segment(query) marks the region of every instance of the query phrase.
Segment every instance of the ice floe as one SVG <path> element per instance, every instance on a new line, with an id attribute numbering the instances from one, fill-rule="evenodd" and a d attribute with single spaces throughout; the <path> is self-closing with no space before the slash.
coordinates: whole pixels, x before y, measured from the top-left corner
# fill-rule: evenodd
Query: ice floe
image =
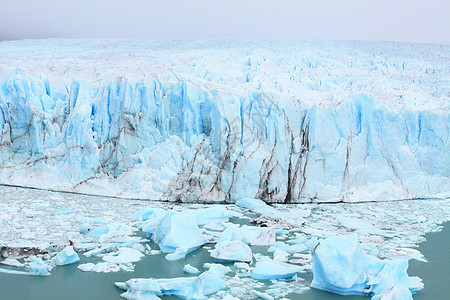
<path id="1" fill-rule="evenodd" d="M 424 240 L 424 233 L 441 230 L 441 222 L 450 220 L 450 200 L 424 200 L 353 204 L 346 203 L 332 204 L 268 205 L 260 201 L 250 200 L 245 206 L 211 206 L 195 204 L 170 205 L 156 202 L 149 205 L 148 201 L 126 201 L 118 199 L 105 199 L 78 195 L 63 195 L 50 192 L 5 188 L 0 190 L 0 198 L 10 199 L 8 206 L 0 206 L 0 244 L 7 253 L 22 252 L 14 249 L 40 249 L 31 251 L 41 260 L 32 262 L 28 253 L 0 270 L 3 273 L 26 275 L 48 275 L 55 264 L 58 253 L 71 245 L 81 259 L 79 270 L 95 272 L 132 272 L 137 259 L 149 255 L 159 259 L 182 259 L 190 251 L 209 251 L 212 258 L 228 260 L 245 261 L 252 255 L 254 262 L 230 264 L 231 272 L 220 279 L 226 284 L 224 290 L 206 296 L 215 300 L 228 296 L 243 299 L 255 297 L 255 290 L 277 299 L 296 292 L 304 292 L 310 284 L 309 279 L 302 278 L 303 272 L 312 270 L 312 251 L 337 236 L 358 232 L 361 248 L 368 254 L 384 259 L 426 259 L 415 247 Z M 265 222 L 268 227 L 248 226 L 248 222 L 255 214 L 266 213 L 273 223 Z M 73 214 L 53 214 L 54 210 L 73 209 Z M 392 295 L 401 293 L 402 288 L 392 288 Z M 157 244 L 153 244 L 145 236 L 146 231 Z M 389 266 L 401 271 L 404 264 Z M 42 205 L 42 198 L 48 199 L 48 205 Z M 186 263 L 197 264 L 187 256 Z M 243 251 L 245 244 L 252 252 Z M 214 273 L 216 266 L 208 274 Z"/>
<path id="2" fill-rule="evenodd" d="M 121 296 L 127 299 L 140 299 L 144 300 L 149 299 L 158 299 L 158 296 L 171 295 L 186 299 L 202 299 L 225 288 L 225 282 L 222 278 L 231 270 L 221 265 L 211 264 L 209 270 L 196 277 L 185 277 L 166 279 L 131 279 L 124 283 L 117 281 L 116 286 L 127 291 L 121 294 Z"/>
<path id="3" fill-rule="evenodd" d="M 78 255 L 74 250 L 73 246 L 68 246 L 56 255 L 55 260 L 56 265 L 63 266 L 61 265 L 66 265 L 76 263 L 80 261 L 80 259 Z"/>
<path id="4" fill-rule="evenodd" d="M 195 220 L 187 215 L 183 213 L 167 212 L 164 216 L 159 218 L 153 223 L 150 225 L 148 224 L 142 229 L 152 237 L 153 241 L 158 244 L 162 251 L 171 253 L 176 251 L 177 248 L 187 248 L 187 253 L 198 248 L 206 242 Z"/>
<path id="5" fill-rule="evenodd" d="M 251 262 L 253 258 L 252 251 L 250 247 L 246 244 L 241 241 L 237 240 L 230 241 L 225 241 L 220 243 L 216 245 L 215 249 L 211 252 L 211 256 L 215 258 L 218 262 Z"/>
<path id="6" fill-rule="evenodd" d="M 299 270 L 298 266 L 281 262 L 276 261 L 266 258 L 268 259 L 263 259 L 257 262 L 256 261 L 256 265 L 251 274 L 252 279 L 263 280 L 284 279 L 288 279 L 292 278 L 297 275 L 297 273 Z"/>
<path id="7" fill-rule="evenodd" d="M 424 287 L 420 278 L 416 277 L 409 277 L 407 273 L 408 264 L 408 260 L 381 260 L 377 258 L 366 254 L 361 248 L 356 234 L 350 235 L 332 237 L 320 242 L 317 246 L 313 253 L 313 271 L 314 277 L 310 287 L 312 287 L 343 295 L 373 295 L 373 299 L 412 299 L 411 294 Z"/>

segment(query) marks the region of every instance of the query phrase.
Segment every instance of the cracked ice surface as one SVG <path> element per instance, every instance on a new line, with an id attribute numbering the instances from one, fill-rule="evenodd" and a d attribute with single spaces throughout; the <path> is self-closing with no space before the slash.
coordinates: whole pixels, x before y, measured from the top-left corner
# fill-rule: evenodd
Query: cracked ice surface
<path id="1" fill-rule="evenodd" d="M 449 127 L 450 47 L 446 45 L 431 45 L 371 42 L 267 40 L 261 41 L 210 41 L 174 42 L 86 40 L 53 40 L 0 41 L 0 182 L 63 190 L 141 198 L 188 202 L 232 202 L 242 197 L 254 197 L 278 203 L 412 199 L 417 198 L 445 198 L 450 196 L 449 161 Z"/>
<path id="2" fill-rule="evenodd" d="M 277 299 L 294 292 L 300 293 L 306 290 L 310 282 L 301 276 L 312 270 L 312 250 L 323 238 L 357 231 L 362 248 L 369 254 L 384 259 L 402 258 L 425 259 L 414 247 L 424 240 L 425 233 L 441 230 L 440 224 L 450 220 L 450 200 L 425 200 L 386 202 L 372 202 L 360 204 L 341 203 L 331 204 L 276 205 L 264 208 L 260 201 L 257 215 L 249 209 L 233 205 L 211 207 L 209 217 L 215 213 L 217 219 L 202 218 L 198 211 L 210 206 L 204 205 L 175 205 L 166 203 L 143 201 L 125 201 L 121 199 L 109 199 L 6 187 L 1 187 L 0 192 L 0 245 L 9 247 L 28 246 L 38 246 L 49 250 L 49 254 L 39 255 L 43 260 L 42 269 L 55 267 L 54 256 L 68 246 L 67 241 L 71 240 L 80 257 L 89 255 L 100 258 L 97 264 L 80 264 L 81 270 L 100 272 L 123 271 L 132 272 L 142 255 L 160 255 L 163 261 L 165 256 L 156 249 L 149 249 L 145 238 L 138 234 L 144 223 L 165 211 L 173 210 L 191 217 L 196 222 L 208 224 L 199 226 L 205 240 L 216 242 L 221 239 L 227 241 L 239 240 L 249 244 L 254 257 L 251 263 L 238 262 L 231 266 L 231 272 L 224 277 L 225 288 L 209 297 L 219 299 L 227 294 L 240 299 L 255 297 L 255 291 L 267 294 Z M 286 280 L 256 280 L 251 277 L 257 263 L 261 268 L 268 259 L 274 264 L 286 264 L 295 266 L 298 275 Z M 36 260 L 25 259 L 11 260 L 5 261 L 10 269 L 24 271 L 36 266 Z M 91 239 L 80 232 L 80 224 L 97 228 L 109 227 L 107 233 Z M 252 220 L 268 224 L 269 228 L 250 230 L 248 226 L 228 222 L 224 215 L 230 215 L 230 221 L 237 220 L 241 222 Z M 255 233 L 276 233 L 276 238 L 264 239 L 265 243 L 252 244 Z M 213 246 L 206 244 L 196 251 L 214 251 Z M 82 233 L 87 228 L 82 226 Z"/>

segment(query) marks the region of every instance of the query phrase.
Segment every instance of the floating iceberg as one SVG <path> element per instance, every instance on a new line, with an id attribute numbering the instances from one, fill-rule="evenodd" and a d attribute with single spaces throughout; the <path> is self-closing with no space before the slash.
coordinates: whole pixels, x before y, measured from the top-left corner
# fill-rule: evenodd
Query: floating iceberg
<path id="1" fill-rule="evenodd" d="M 294 265 L 276 261 L 266 258 L 265 259 L 258 261 L 256 265 L 251 274 L 251 278 L 258 280 L 268 280 L 285 279 L 289 279 L 295 277 L 300 268 Z"/>
<path id="2" fill-rule="evenodd" d="M 134 271 L 134 267 L 131 263 L 129 264 L 118 264 L 106 262 L 103 262 L 95 264 L 91 263 L 81 264 L 78 267 L 81 271 L 86 272 L 106 273 L 123 271 L 130 272 Z"/>
<path id="3" fill-rule="evenodd" d="M 128 217 L 132 220 L 140 221 L 144 221 L 150 218 L 159 217 L 164 215 L 166 211 L 165 210 L 161 208 L 149 207 L 145 207 Z"/>
<path id="4" fill-rule="evenodd" d="M 253 256 L 251 248 L 246 244 L 238 240 L 230 241 L 221 242 L 220 244 L 216 245 L 215 249 L 211 252 L 211 256 L 220 262 L 250 262 L 253 260 Z"/>
<path id="5" fill-rule="evenodd" d="M 266 246 L 275 244 L 276 240 L 276 233 L 274 228 L 264 228 L 244 225 L 239 228 L 233 227 L 227 228 L 220 236 L 217 242 L 218 245 L 226 241 L 242 241 L 243 243 L 251 245 Z"/>
<path id="6" fill-rule="evenodd" d="M 175 248 L 177 249 L 172 253 L 167 254 L 165 257 L 167 260 L 172 261 L 182 259 L 191 251 L 192 251 L 192 248 L 180 247 L 179 248 Z"/>
<path id="7" fill-rule="evenodd" d="M 356 233 L 344 236 L 331 237 L 320 242 L 316 247 L 313 253 L 313 273 L 314 277 L 310 287 L 312 287 L 343 295 L 362 295 L 373 296 L 373 299 L 412 299 L 412 293 L 424 287 L 421 279 L 417 277 L 409 277 L 407 273 L 408 264 L 408 260 L 381 260 L 375 257 L 367 255 L 361 248 Z"/>
<path id="8" fill-rule="evenodd" d="M 183 267 L 183 271 L 190 274 L 197 274 L 201 272 L 196 268 L 192 266 L 189 264 L 188 264 Z"/>
<path id="9" fill-rule="evenodd" d="M 226 273 L 230 272 L 230 269 L 222 266 L 213 264 L 211 265 L 209 270 L 196 277 L 186 277 L 166 279 L 131 279 L 124 283 L 118 282 L 115 284 L 120 288 L 126 290 L 126 292 L 121 294 L 121 296 L 127 299 L 143 300 L 152 299 L 159 299 L 158 296 L 171 295 L 186 299 L 203 299 L 210 295 L 219 291 L 225 287 L 225 283 L 223 279 Z"/>
<path id="10" fill-rule="evenodd" d="M 153 219 L 152 223 L 148 223 L 143 227 L 143 231 L 147 232 L 152 238 L 154 242 L 158 244 L 163 252 L 173 253 L 179 248 L 186 248 L 186 254 L 198 248 L 206 242 L 197 224 L 197 221 L 192 216 L 182 213 L 168 212 L 162 217 Z"/>
<path id="11" fill-rule="evenodd" d="M 45 276 L 50 276 L 51 274 L 52 267 L 45 263 L 43 261 L 41 258 L 35 257 L 31 256 L 33 257 L 28 258 L 30 259 L 30 263 L 27 267 L 30 271 L 30 273 L 34 275 Z"/>
<path id="12" fill-rule="evenodd" d="M 129 248 L 125 247 L 121 247 L 123 248 L 119 248 L 117 253 L 111 253 L 102 257 L 103 260 L 110 263 L 119 264 L 124 264 L 136 262 L 140 260 L 144 255 L 140 252 L 134 249 Z"/>
<path id="13" fill-rule="evenodd" d="M 56 265 L 61 265 L 59 266 L 66 265 L 76 263 L 80 261 L 78 254 L 74 251 L 73 246 L 68 246 L 56 255 L 55 260 Z"/>
<path id="14" fill-rule="evenodd" d="M 212 206 L 205 209 L 198 210 L 198 211 L 194 213 L 198 225 L 204 225 L 214 223 L 219 223 L 226 222 L 229 220 L 229 216 L 228 211 L 223 205 L 215 205 L 217 206 Z"/>

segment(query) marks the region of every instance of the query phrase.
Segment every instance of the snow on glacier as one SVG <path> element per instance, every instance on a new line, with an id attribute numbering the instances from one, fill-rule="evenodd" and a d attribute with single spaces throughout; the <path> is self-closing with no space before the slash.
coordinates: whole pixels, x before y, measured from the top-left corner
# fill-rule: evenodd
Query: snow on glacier
<path id="1" fill-rule="evenodd" d="M 0 182 L 106 195 L 176 201 L 234 201 L 242 197 L 258 198 L 269 202 L 348 201 L 449 197 L 450 186 L 449 117 L 449 46 L 366 42 L 291 41 L 287 40 L 166 42 L 53 39 L 41 41 L 2 41 L 0 48 Z"/>

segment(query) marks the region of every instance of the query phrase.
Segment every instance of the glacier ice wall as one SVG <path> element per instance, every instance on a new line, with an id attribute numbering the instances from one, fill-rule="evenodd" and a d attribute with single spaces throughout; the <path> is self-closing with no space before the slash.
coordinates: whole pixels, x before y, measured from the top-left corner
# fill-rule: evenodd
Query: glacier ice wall
<path id="1" fill-rule="evenodd" d="M 448 46 L 376 43 L 282 41 L 219 41 L 178 44 L 168 42 L 47 40 L 47 41 L 0 42 L 0 182 L 5 183 L 118 196 L 181 201 L 233 201 L 241 197 L 255 197 L 270 202 L 290 203 L 310 201 L 356 201 L 440 197 L 450 197 L 449 104 L 450 70 Z"/>

